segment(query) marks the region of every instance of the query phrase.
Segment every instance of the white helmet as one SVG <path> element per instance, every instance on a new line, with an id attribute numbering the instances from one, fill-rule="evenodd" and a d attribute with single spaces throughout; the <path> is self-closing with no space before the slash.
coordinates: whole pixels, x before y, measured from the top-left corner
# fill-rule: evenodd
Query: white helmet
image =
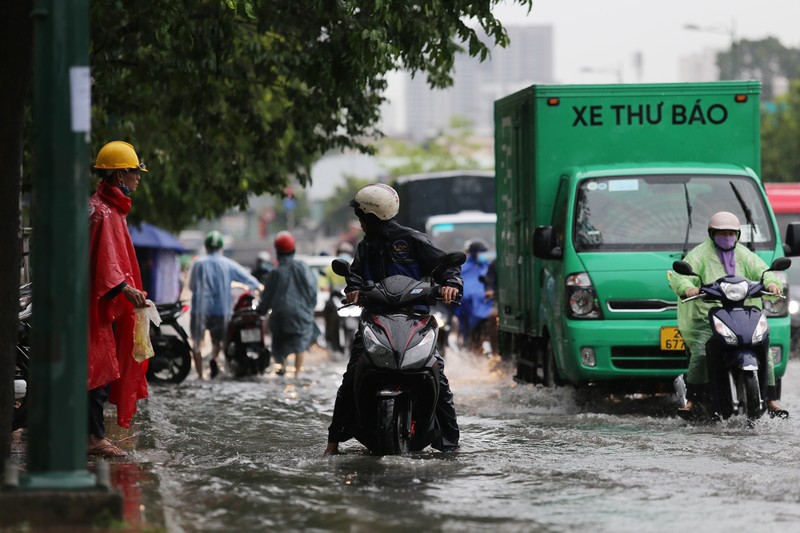
<path id="1" fill-rule="evenodd" d="M 370 184 L 360 189 L 351 202 L 350 206 L 369 214 L 373 214 L 381 220 L 386 221 L 396 216 L 399 210 L 399 197 L 396 191 L 390 186 L 383 184 Z"/>
<path id="2" fill-rule="evenodd" d="M 740 231 L 740 223 L 737 217 L 733 213 L 722 211 L 714 214 L 709 221 L 708 228 L 709 232 L 720 230 L 725 230 Z"/>

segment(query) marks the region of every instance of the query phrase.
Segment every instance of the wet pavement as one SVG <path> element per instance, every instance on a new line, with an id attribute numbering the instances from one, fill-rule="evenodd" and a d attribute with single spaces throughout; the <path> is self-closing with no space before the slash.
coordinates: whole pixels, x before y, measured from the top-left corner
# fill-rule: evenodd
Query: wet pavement
<path id="1" fill-rule="evenodd" d="M 566 387 L 553 390 L 515 382 L 504 364 L 460 353 L 447 354 L 447 371 L 454 392 L 462 433 L 461 451 L 450 454 L 428 450 L 403 457 L 373 457 L 355 440 L 341 444 L 342 456 L 322 457 L 326 433 L 345 360 L 319 352 L 309 355 L 304 373 L 235 380 L 225 377 L 201 382 L 193 374 L 181 385 L 152 387 L 150 399 L 142 403 L 131 430 L 114 435 L 131 454 L 112 464 L 112 480 L 126 495 L 126 521 L 135 529 L 151 528 L 172 531 L 551 531 L 670 531 L 692 529 L 703 531 L 742 531 L 793 530 L 800 522 L 800 388 L 797 383 L 800 362 L 793 358 L 783 384 L 783 404 L 794 415 L 788 420 L 763 419 L 750 428 L 740 418 L 713 425 L 692 426 L 674 416 L 674 396 L 597 396 Z"/>

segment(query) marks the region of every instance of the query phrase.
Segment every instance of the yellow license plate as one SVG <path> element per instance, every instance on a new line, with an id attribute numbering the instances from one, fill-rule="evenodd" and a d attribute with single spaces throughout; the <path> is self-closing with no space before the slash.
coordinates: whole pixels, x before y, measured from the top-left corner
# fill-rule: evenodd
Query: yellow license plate
<path id="1" fill-rule="evenodd" d="M 684 350 L 685 346 L 684 341 L 677 327 L 662 327 L 660 331 L 660 348 L 663 350 Z"/>

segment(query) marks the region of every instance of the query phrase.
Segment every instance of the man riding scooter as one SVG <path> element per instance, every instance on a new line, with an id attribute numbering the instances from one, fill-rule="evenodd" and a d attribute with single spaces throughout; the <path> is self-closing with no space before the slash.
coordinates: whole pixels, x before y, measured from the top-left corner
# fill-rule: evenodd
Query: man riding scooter
<path id="1" fill-rule="evenodd" d="M 370 184 L 359 190 L 350 204 L 359 220 L 366 236 L 357 246 L 351 269 L 363 283 L 380 281 L 398 273 L 419 280 L 430 275 L 445 253 L 433 245 L 425 234 L 400 225 L 395 219 L 399 209 L 399 198 L 395 189 L 383 184 Z M 355 412 L 354 367 L 364 352 L 364 338 L 358 331 L 353 342 L 350 358 L 335 401 L 333 417 L 328 433 L 328 443 L 324 453 L 330 455 L 338 453 L 338 443 L 351 438 Z M 441 435 L 432 446 L 442 451 L 450 451 L 458 449 L 459 431 L 452 393 L 444 371 L 444 361 L 439 353 L 436 357 L 440 370 L 440 390 L 436 411 L 436 419 Z M 441 297 L 446 305 L 456 300 L 463 286 L 460 275 L 460 267 L 453 267 L 443 272 Z M 357 304 L 359 293 L 364 288 L 353 284 L 354 280 L 349 279 L 346 291 L 348 302 Z"/>
<path id="2" fill-rule="evenodd" d="M 739 220 L 732 212 L 718 212 L 711 217 L 708 226 L 708 238 L 689 252 L 684 259 L 700 277 L 682 275 L 672 272 L 669 285 L 681 299 L 697 295 L 700 291 L 699 286 L 727 275 L 738 275 L 755 281 L 759 280 L 768 267 L 764 261 L 746 247 L 738 243 L 741 233 Z M 708 374 L 706 360 L 706 345 L 712 335 L 709 322 L 708 313 L 711 308 L 720 304 L 699 299 L 685 302 L 678 300 L 678 324 L 680 332 L 690 351 L 690 360 L 687 375 L 687 404 L 679 409 L 678 415 L 684 418 L 691 417 L 699 402 L 703 402 L 707 395 Z M 768 358 L 767 406 L 770 416 L 784 418 L 790 414 L 779 405 L 772 360 Z M 781 295 L 782 287 L 777 277 L 768 272 L 764 277 L 765 288 L 774 295 Z M 760 301 L 755 303 L 761 308 Z"/>

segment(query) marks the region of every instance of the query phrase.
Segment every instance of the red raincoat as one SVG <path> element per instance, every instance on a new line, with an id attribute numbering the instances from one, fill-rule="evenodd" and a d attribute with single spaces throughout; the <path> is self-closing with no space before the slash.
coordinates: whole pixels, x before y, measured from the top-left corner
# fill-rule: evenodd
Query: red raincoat
<path id="1" fill-rule="evenodd" d="M 89 246 L 90 251 L 88 389 L 93 389 L 111 383 L 109 400 L 117 406 L 117 424 L 128 429 L 131 420 L 136 411 L 136 400 L 148 397 L 146 378 L 147 362 L 139 363 L 132 358 L 133 347 L 134 307 L 121 292 L 111 299 L 103 296 L 123 282 L 142 291 L 142 282 L 136 255 L 127 226 L 126 218 L 131 206 L 131 199 L 125 196 L 119 188 L 111 186 L 101 180 L 96 193 L 90 197 L 90 223 Z"/>

